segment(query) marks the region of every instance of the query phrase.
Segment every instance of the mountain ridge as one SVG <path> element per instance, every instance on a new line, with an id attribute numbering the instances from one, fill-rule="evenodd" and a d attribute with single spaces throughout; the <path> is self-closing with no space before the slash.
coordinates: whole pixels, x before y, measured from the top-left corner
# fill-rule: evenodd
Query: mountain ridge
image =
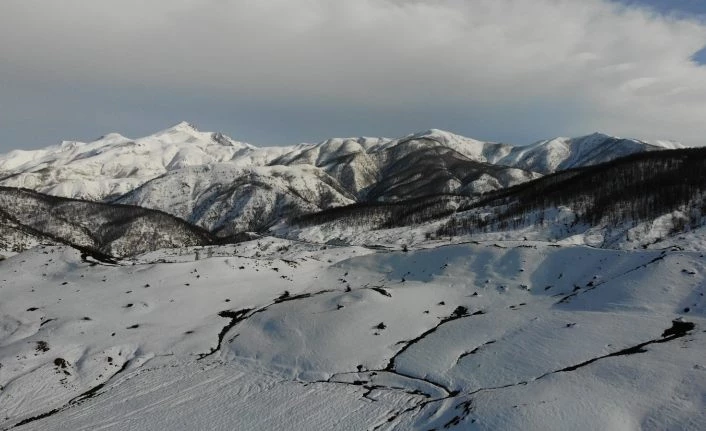
<path id="1" fill-rule="evenodd" d="M 430 129 L 393 139 L 371 137 L 331 138 L 316 144 L 300 144 L 282 147 L 256 147 L 233 139 L 221 133 L 202 132 L 186 121 L 142 138 L 132 139 L 112 132 L 88 143 L 70 141 L 35 151 L 15 151 L 0 157 L 0 186 L 24 188 L 55 196 L 144 207 L 165 212 L 223 237 L 249 232 L 264 232 L 273 227 L 307 215 L 355 204 L 388 203 L 445 195 L 472 198 L 533 180 L 555 172 L 595 165 L 633 154 L 663 150 L 673 144 L 653 145 L 640 140 L 619 138 L 597 133 L 576 138 L 555 138 L 520 147 L 502 143 L 480 141 L 438 129 Z"/>

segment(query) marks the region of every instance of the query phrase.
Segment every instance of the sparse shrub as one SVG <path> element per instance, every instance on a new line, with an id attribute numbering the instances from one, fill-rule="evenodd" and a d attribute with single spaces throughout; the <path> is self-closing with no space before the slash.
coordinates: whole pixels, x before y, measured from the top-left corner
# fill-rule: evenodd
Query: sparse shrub
<path id="1" fill-rule="evenodd" d="M 464 306 L 458 306 L 454 311 L 452 315 L 452 317 L 462 317 L 468 314 L 468 308 Z"/>
<path id="2" fill-rule="evenodd" d="M 64 358 L 59 358 L 61 357 L 54 359 L 54 361 L 53 362 L 55 366 L 59 368 L 64 369 L 68 368 L 69 364 Z"/>

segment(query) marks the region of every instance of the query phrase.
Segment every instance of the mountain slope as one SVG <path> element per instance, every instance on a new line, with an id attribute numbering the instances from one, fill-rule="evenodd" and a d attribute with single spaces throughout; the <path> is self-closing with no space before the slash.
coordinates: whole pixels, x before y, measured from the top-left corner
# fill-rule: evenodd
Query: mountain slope
<path id="1" fill-rule="evenodd" d="M 20 232 L 36 241 L 46 239 L 74 246 L 80 249 L 111 256 L 127 256 L 162 248 L 210 244 L 214 239 L 206 232 L 170 215 L 156 211 L 137 207 L 104 204 L 56 197 L 40 194 L 29 190 L 0 187 L 0 226 L 3 230 L 12 232 L 16 235 Z M 11 239 L 3 237 L 5 242 Z"/>
<path id="2" fill-rule="evenodd" d="M 145 184 L 139 188 L 116 200 L 117 203 L 134 205 L 161 210 L 175 215 L 221 236 L 225 236 L 245 231 L 258 231 L 278 222 L 301 214 L 317 212 L 332 207 L 354 203 L 353 197 L 322 170 L 311 166 L 294 167 L 280 166 L 267 166 L 239 168 L 229 164 L 218 164 L 186 168 L 170 172 Z"/>
<path id="3" fill-rule="evenodd" d="M 442 194 L 456 194 L 470 196 L 510 186 L 538 177 L 536 174 L 523 170 L 474 161 L 454 150 L 443 146 L 433 146 L 423 147 L 410 151 L 404 147 L 407 143 L 386 150 L 395 154 L 385 156 L 388 162 L 380 174 L 381 179 L 368 190 L 365 195 L 367 201 L 393 201 Z"/>
<path id="4" fill-rule="evenodd" d="M 650 223 L 664 216 L 673 218 L 667 234 L 697 228 L 703 225 L 706 212 L 706 149 L 700 148 L 636 154 L 604 164 L 559 173 L 508 189 L 491 193 L 483 199 L 460 206 L 458 215 L 452 219 L 443 231 L 449 233 L 508 230 L 539 225 L 553 227 L 556 235 L 565 236 L 593 229 L 618 229 L 614 233 L 606 232 L 600 236 L 604 246 L 625 239 L 625 228 L 634 228 L 644 222 Z"/>
<path id="5" fill-rule="evenodd" d="M 17 254 L 22 252 L 41 243 L 50 244 L 55 243 L 52 239 L 33 229 L 29 229 L 10 216 L 4 211 L 0 209 L 0 260 L 9 255 Z"/>
<path id="6" fill-rule="evenodd" d="M 489 239 L 526 238 L 548 241 L 574 241 L 600 247 L 619 248 L 647 247 L 653 243 L 706 226 L 706 149 L 698 148 L 639 153 L 606 163 L 555 173 L 511 187 L 488 192 L 484 195 L 471 197 L 438 195 L 389 203 L 363 203 L 329 210 L 297 218 L 288 228 L 281 228 L 276 232 L 282 236 L 323 242 L 332 241 L 357 244 L 386 243 L 416 243 L 440 236 L 483 238 Z"/>
<path id="7" fill-rule="evenodd" d="M 221 235 L 228 235 L 245 230 L 258 231 L 288 219 L 358 202 L 382 202 L 441 194 L 473 195 L 509 186 L 537 177 L 534 173 L 512 168 L 476 161 L 471 156 L 486 160 L 492 149 L 506 149 L 500 144 L 482 143 L 439 131 L 430 131 L 398 140 L 372 138 L 332 139 L 317 145 L 301 145 L 282 150 L 283 154 L 264 165 L 241 163 L 236 159 L 230 162 L 173 170 L 114 200 L 119 203 L 143 206 L 168 212 Z"/>

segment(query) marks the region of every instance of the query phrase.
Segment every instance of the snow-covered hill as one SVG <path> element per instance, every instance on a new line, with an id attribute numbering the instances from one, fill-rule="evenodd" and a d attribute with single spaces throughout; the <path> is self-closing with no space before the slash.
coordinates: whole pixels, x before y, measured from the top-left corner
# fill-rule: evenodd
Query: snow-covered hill
<path id="1" fill-rule="evenodd" d="M 0 262 L 0 429 L 115 429 L 271 429 L 344 430 L 651 429 L 700 430 L 706 421 L 706 261 L 702 253 L 673 250 L 618 251 L 526 241 L 449 245 L 430 242 L 421 249 L 376 251 L 359 247 L 327 247 L 268 238 L 236 245 L 160 250 L 114 266 L 84 262 L 78 253 L 66 247 L 38 247 Z"/>

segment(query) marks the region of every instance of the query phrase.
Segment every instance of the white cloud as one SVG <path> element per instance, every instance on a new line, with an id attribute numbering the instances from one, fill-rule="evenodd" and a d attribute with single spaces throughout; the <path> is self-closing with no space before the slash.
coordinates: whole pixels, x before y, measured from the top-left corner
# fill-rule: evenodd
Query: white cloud
<path id="1" fill-rule="evenodd" d="M 690 61 L 691 55 L 706 44 L 706 24 L 596 0 L 352 0 L 122 0 L 118 1 L 48 0 L 4 0 L 0 10 L 0 72 L 48 82 L 74 81 L 117 86 L 140 84 L 150 87 L 207 89 L 227 97 L 272 103 L 281 100 L 385 110 L 405 109 L 410 106 L 447 107 L 501 117 L 506 112 L 567 110 L 577 114 L 566 120 L 575 131 L 599 130 L 626 136 L 679 139 L 692 144 L 705 144 L 703 120 L 706 115 L 706 69 Z M 507 118 L 506 127 L 512 128 L 513 118 Z M 567 123 L 555 127 L 565 131 Z"/>

